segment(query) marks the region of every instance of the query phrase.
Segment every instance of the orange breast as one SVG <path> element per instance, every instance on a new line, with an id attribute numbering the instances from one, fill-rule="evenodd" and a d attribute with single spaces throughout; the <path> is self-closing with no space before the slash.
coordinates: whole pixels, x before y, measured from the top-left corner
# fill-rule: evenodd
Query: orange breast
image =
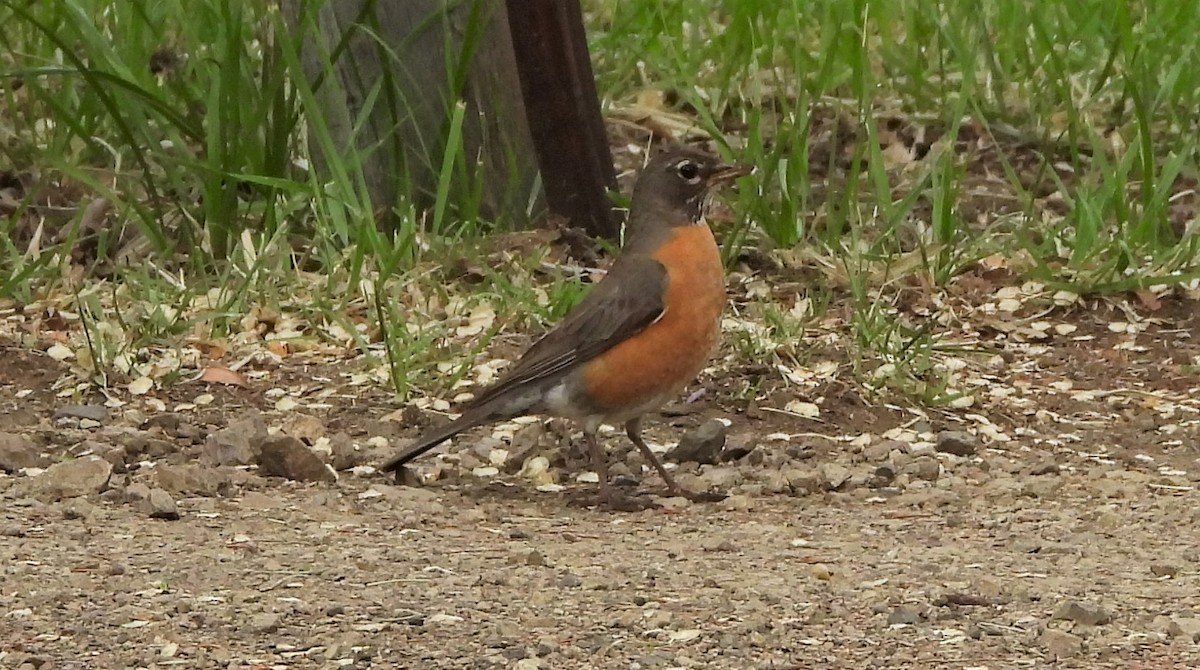
<path id="1" fill-rule="evenodd" d="M 600 413 L 618 417 L 627 412 L 641 413 L 666 400 L 694 378 L 703 367 L 719 335 L 721 314 L 726 300 L 723 271 L 718 248 L 712 233 L 706 224 L 675 227 L 667 242 L 652 256 L 667 269 L 666 310 L 660 319 L 630 339 L 612 348 L 584 366 L 584 383 L 589 399 Z"/>

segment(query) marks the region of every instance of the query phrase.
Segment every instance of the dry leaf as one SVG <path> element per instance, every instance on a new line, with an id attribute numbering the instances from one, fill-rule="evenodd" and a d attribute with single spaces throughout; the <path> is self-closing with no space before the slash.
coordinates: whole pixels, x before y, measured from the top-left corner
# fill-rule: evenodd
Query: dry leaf
<path id="1" fill-rule="evenodd" d="M 496 316 L 492 307 L 487 304 L 482 304 L 473 308 L 468 316 L 466 324 L 458 327 L 454 333 L 459 337 L 469 337 L 476 336 L 492 326 Z"/>
<path id="2" fill-rule="evenodd" d="M 666 109 L 666 95 L 662 90 L 654 89 L 643 89 L 636 94 L 636 104 L 640 107 L 642 107 L 649 111 L 657 111 Z"/>
<path id="3" fill-rule="evenodd" d="M 133 395 L 143 395 L 147 393 L 153 388 L 154 384 L 153 380 L 149 377 L 143 376 L 131 382 L 128 386 L 129 392 Z"/>
<path id="4" fill-rule="evenodd" d="M 60 362 L 75 356 L 74 352 L 68 347 L 61 344 L 55 344 L 48 348 L 46 352 L 49 357 Z"/>
<path id="5" fill-rule="evenodd" d="M 285 412 L 289 412 L 295 409 L 299 406 L 299 403 L 293 398 L 285 396 L 277 401 L 274 406 L 277 411 Z"/>
<path id="6" fill-rule="evenodd" d="M 207 341 L 203 342 L 197 342 L 196 345 L 207 357 L 214 360 L 218 360 L 224 357 L 228 352 L 227 344 L 223 342 Z"/>
<path id="7" fill-rule="evenodd" d="M 1009 268 L 1009 260 L 1004 254 L 996 253 L 979 260 L 978 263 L 985 271 L 1003 270 Z"/>
<path id="8" fill-rule="evenodd" d="M 198 381 L 244 387 L 249 387 L 248 381 L 239 373 L 224 367 L 206 367 L 198 378 Z"/>
<path id="9" fill-rule="evenodd" d="M 820 417 L 820 408 L 814 403 L 797 400 L 792 400 L 786 404 L 785 409 L 788 412 L 804 418 L 815 419 Z"/>
<path id="10" fill-rule="evenodd" d="M 1134 293 L 1138 300 L 1145 309 L 1152 312 L 1157 311 L 1162 307 L 1161 300 L 1150 290 L 1145 288 L 1135 289 Z"/>

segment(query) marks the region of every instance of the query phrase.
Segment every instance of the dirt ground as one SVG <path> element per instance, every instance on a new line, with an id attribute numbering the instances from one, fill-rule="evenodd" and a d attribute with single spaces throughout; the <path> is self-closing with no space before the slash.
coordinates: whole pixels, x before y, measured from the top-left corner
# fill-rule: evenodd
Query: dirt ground
<path id="1" fill-rule="evenodd" d="M 649 422 L 651 438 L 667 445 L 714 416 L 729 420 L 727 440 L 708 464 L 682 463 L 675 471 L 683 484 L 729 494 L 713 505 L 659 498 L 660 509 L 622 514 L 577 504 L 595 485 L 575 480 L 582 467 L 569 428 L 539 421 L 475 432 L 415 467 L 421 486 L 399 486 L 370 469 L 434 413 L 398 408 L 379 385 L 351 385 L 353 365 L 267 365 L 247 388 L 182 380 L 139 398 L 75 397 L 64 367 L 43 353 L 5 343 L 0 352 L 0 526 L 0 667 L 5 668 L 783 668 L 1200 668 L 1200 458 L 1193 358 L 1199 351 L 1193 301 L 1171 299 L 1143 320 L 1103 305 L 1041 317 L 1075 324 L 1070 337 L 1021 338 L 1018 329 L 976 329 L 977 346 L 990 354 L 969 363 L 978 403 L 940 410 L 868 401 L 816 361 L 789 382 L 753 380 L 762 393 L 748 404 L 737 391 L 756 370 L 713 367 L 698 384 L 710 392 Z M 606 436 L 618 476 L 652 496 L 664 489 L 617 433 Z M 815 417 L 777 409 L 798 398 L 820 409 Z M 295 402 L 280 405 L 278 389 L 299 388 Z M 312 468 L 305 465 L 314 453 L 338 469 Z M 281 465 L 268 455 L 293 449 Z"/>

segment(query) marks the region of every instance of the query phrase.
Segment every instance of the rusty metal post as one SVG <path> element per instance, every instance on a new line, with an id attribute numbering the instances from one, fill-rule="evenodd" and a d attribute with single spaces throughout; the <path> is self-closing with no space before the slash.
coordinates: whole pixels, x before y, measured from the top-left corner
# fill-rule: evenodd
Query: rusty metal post
<path id="1" fill-rule="evenodd" d="M 508 19 L 528 121 L 542 177 L 546 201 L 550 211 L 564 217 L 593 236 L 617 240 L 619 233 L 619 222 L 605 191 L 617 186 L 587 44 L 581 9 L 578 0 L 507 0 Z"/>

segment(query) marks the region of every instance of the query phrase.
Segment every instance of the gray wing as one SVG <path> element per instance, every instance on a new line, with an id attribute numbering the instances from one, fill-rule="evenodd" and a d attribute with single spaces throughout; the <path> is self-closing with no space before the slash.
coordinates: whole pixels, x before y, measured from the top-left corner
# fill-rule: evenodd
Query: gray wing
<path id="1" fill-rule="evenodd" d="M 519 387 L 537 386 L 557 379 L 575 367 L 599 355 L 650 325 L 663 314 L 667 276 L 666 269 L 657 261 L 647 256 L 621 256 L 614 264 L 608 275 L 552 330 L 536 342 L 517 363 L 497 382 L 479 392 L 469 407 L 481 407 L 502 394 Z"/>

